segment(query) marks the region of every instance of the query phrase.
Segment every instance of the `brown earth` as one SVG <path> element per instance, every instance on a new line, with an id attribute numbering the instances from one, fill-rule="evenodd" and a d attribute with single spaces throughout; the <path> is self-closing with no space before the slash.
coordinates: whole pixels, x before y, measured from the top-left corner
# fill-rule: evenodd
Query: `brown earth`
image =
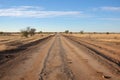
<path id="1" fill-rule="evenodd" d="M 93 45 L 88 43 L 88 42 L 80 40 L 78 38 L 70 36 L 63 36 L 59 34 L 57 34 L 57 35 L 49 37 L 45 39 L 38 41 L 37 40 L 37 44 L 31 46 L 27 46 L 27 48 L 23 50 L 17 51 L 17 50 L 10 53 L 8 53 L 12 55 L 4 58 L 9 58 L 9 60 L 5 62 L 0 64 L 0 80 L 120 80 L 120 69 L 119 56 L 117 59 L 116 56 L 114 56 L 110 55 L 106 52 L 110 50 L 107 50 L 105 53 L 104 49 L 98 49 L 98 47 Z M 0 53 L 0 56 L 4 55 L 2 54 L 4 53 Z M 35 43 L 30 43 L 33 44 Z"/>
<path id="2" fill-rule="evenodd" d="M 21 34 L 10 34 L 12 35 L 0 36 L 0 43 L 1 47 L 0 45 L 0 51 L 9 50 L 14 49 L 22 45 L 27 44 L 31 42 L 33 42 L 41 38 L 43 38 L 49 36 L 48 34 L 37 34 L 33 36 L 29 36 L 28 38 L 22 37 Z"/>

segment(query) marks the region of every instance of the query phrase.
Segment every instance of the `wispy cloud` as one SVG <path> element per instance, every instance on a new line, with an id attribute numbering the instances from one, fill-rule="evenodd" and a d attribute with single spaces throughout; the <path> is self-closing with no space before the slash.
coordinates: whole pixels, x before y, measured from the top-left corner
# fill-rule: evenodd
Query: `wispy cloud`
<path id="1" fill-rule="evenodd" d="M 107 6 L 105 7 L 101 7 L 102 10 L 113 11 L 120 11 L 120 7 L 117 7 Z"/>
<path id="2" fill-rule="evenodd" d="M 120 18 L 99 18 L 97 19 L 104 20 L 109 20 L 116 21 L 120 21 Z"/>
<path id="3" fill-rule="evenodd" d="M 99 11 L 97 10 L 104 11 L 111 11 L 120 12 L 120 7 L 108 6 L 102 6 L 104 7 L 99 7 L 91 9 L 94 11 Z"/>
<path id="4" fill-rule="evenodd" d="M 78 16 L 82 14 L 82 12 L 80 11 L 50 11 L 42 10 L 44 9 L 40 7 L 26 6 L 19 6 L 19 7 L 5 8 L 0 8 L 0 16 L 15 17 L 28 17 L 43 18 L 51 17 L 64 16 Z"/>

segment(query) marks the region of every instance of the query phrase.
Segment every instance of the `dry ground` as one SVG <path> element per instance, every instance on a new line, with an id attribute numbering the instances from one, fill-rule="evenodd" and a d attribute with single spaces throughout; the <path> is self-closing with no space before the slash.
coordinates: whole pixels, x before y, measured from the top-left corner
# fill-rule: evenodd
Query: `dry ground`
<path id="1" fill-rule="evenodd" d="M 12 34 L 10 35 L 6 36 L 8 35 L 4 36 L 0 36 L 0 51 L 7 50 L 11 49 L 16 48 L 21 45 L 29 43 L 37 40 L 44 37 L 48 36 L 48 34 L 37 34 L 31 37 L 30 36 L 27 38 L 21 36 L 21 34 Z"/>
<path id="2" fill-rule="evenodd" d="M 117 46 L 120 46 L 117 44 L 118 45 L 114 48 L 117 50 L 112 49 L 111 42 L 107 43 L 109 42 L 98 40 L 94 40 L 93 38 L 76 36 L 77 35 L 66 35 L 56 34 L 55 36 L 51 36 L 40 40 L 36 42 L 37 41 L 34 41 L 34 45 L 30 46 L 27 46 L 27 48 L 23 50 L 17 51 L 19 50 L 13 51 L 8 51 L 7 54 L 11 54 L 13 55 L 20 54 L 14 58 L 8 57 L 5 58 L 10 58 L 8 61 L 0 64 L 0 80 L 120 80 L 120 65 L 119 60 L 120 62 L 119 53 L 115 51 L 118 50 L 119 52 L 119 50 Z M 3 55 L 3 53 L 0 53 L 1 54 Z"/>
<path id="3" fill-rule="evenodd" d="M 103 55 L 109 58 L 110 58 L 117 63 L 118 63 L 119 66 L 120 64 L 120 48 L 119 50 L 120 46 L 120 34 L 71 34 L 73 35 L 67 35 L 72 37 L 70 38 L 74 38 L 74 40 L 83 44 L 91 48 L 98 49 L 96 50 L 102 51 L 100 52 L 104 54 Z"/>

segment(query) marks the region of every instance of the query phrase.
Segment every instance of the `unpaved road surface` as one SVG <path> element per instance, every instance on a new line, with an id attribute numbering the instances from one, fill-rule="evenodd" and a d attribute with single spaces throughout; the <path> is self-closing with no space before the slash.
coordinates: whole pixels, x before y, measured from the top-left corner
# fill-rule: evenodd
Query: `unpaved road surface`
<path id="1" fill-rule="evenodd" d="M 120 66 L 105 57 L 102 56 L 93 50 L 73 40 L 63 36 L 59 34 L 57 34 L 54 36 L 49 38 L 42 41 L 38 42 L 38 44 L 32 46 L 27 48 L 27 49 L 14 53 L 15 54 L 11 53 L 11 55 L 18 55 L 15 57 L 10 59 L 7 62 L 0 64 L 0 80 L 120 80 Z M 9 58 L 11 57 L 6 57 Z"/>

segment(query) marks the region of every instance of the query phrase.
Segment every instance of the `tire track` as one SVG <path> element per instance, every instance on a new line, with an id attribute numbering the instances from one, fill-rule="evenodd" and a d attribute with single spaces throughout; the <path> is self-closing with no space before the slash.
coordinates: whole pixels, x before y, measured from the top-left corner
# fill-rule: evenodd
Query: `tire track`
<path id="1" fill-rule="evenodd" d="M 48 55 L 46 57 L 44 62 L 42 71 L 41 71 L 39 80 L 74 80 L 74 77 L 72 72 L 69 68 L 67 63 L 67 59 L 63 49 L 62 47 L 61 40 L 59 36 L 60 35 L 56 35 L 55 41 L 53 43 L 50 48 L 48 52 Z"/>
<path id="2" fill-rule="evenodd" d="M 65 36 L 66 38 L 75 42 L 78 44 L 82 45 L 83 46 L 96 53 L 96 54 L 100 56 L 106 60 L 110 62 L 111 65 L 111 63 L 117 66 L 109 65 L 113 67 L 114 67 L 114 68 L 119 75 L 120 73 L 120 68 L 119 70 L 120 64 L 120 62 L 119 61 L 114 59 L 109 56 L 107 56 L 95 48 L 94 48 L 90 46 L 86 43 L 84 41 L 84 43 L 80 41 L 74 39 L 68 36 Z"/>
<path id="3" fill-rule="evenodd" d="M 70 80 L 75 80 L 72 70 L 69 69 L 67 59 L 68 61 L 67 56 L 64 51 L 66 50 L 64 50 L 62 45 L 60 45 L 61 50 L 60 51 L 61 54 L 59 55 L 61 56 L 64 67 L 64 71 L 68 76 L 69 78 L 70 76 Z M 61 39 L 59 39 L 59 44 L 62 44 Z"/>
<path id="4" fill-rule="evenodd" d="M 48 58 L 50 54 L 51 49 L 52 51 L 53 46 L 55 43 L 55 41 L 54 41 L 51 46 L 48 52 L 48 55 L 47 55 L 43 64 L 43 68 L 40 74 L 40 79 L 38 80 L 44 80 L 43 77 L 45 74 L 45 70 L 48 59 Z"/>
<path id="5" fill-rule="evenodd" d="M 106 63 L 106 61 L 105 60 L 100 58 L 99 61 L 95 59 L 97 58 L 97 59 L 99 58 L 97 54 L 96 56 L 96 52 L 95 55 L 93 51 L 88 49 L 82 45 L 81 45 L 70 39 L 63 37 L 62 41 L 64 45 L 64 47 L 66 51 L 69 54 L 67 54 L 69 59 L 71 60 L 72 64 L 70 64 L 71 68 L 71 69 L 75 75 L 75 78 L 78 80 L 99 80 L 97 79 L 102 80 L 106 80 L 106 76 L 109 77 L 110 80 L 118 80 L 119 78 L 118 76 L 120 75 L 112 72 L 114 71 L 110 70 L 114 68 L 113 67 L 109 67 L 108 69 L 108 65 L 104 65 L 103 63 L 107 64 Z M 75 67 L 78 66 L 80 67 Z M 91 53 L 92 51 L 92 55 Z M 80 76 L 82 77 L 79 77 Z"/>
<path id="6" fill-rule="evenodd" d="M 10 60 L 5 63 L 0 65 L 0 80 L 21 80 L 21 78 L 25 79 L 26 80 L 38 80 L 39 78 L 39 72 L 41 71 L 43 62 L 46 56 L 50 46 L 52 43 L 54 39 L 54 37 L 50 37 L 50 38 L 40 41 L 38 44 L 27 48 L 26 50 L 16 53 L 17 54 L 14 58 L 8 59 Z"/>

